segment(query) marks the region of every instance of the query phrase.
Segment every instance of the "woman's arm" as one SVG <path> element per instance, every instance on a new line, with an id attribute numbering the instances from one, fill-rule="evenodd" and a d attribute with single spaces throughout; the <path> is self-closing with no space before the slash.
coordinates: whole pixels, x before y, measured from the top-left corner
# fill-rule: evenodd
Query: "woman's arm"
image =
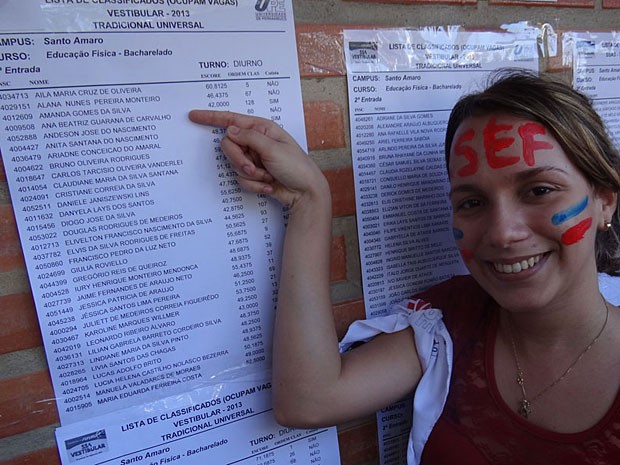
<path id="1" fill-rule="evenodd" d="M 269 120 L 231 113 L 196 110 L 190 113 L 190 119 L 197 123 L 228 128 L 222 147 L 238 177 L 239 185 L 252 192 L 268 194 L 290 208 L 282 258 L 280 283 L 273 344 L 274 410 L 278 421 L 283 425 L 308 427 L 335 424 L 371 413 L 411 392 L 419 379 L 421 372 L 411 329 L 380 337 L 340 357 L 330 295 L 331 198 L 327 182 L 321 171 L 284 130 Z"/>

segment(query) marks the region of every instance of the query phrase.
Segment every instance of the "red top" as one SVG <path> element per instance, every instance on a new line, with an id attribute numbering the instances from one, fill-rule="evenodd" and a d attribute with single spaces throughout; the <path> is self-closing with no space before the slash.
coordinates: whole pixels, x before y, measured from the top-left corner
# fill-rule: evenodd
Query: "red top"
<path id="1" fill-rule="evenodd" d="M 547 465 L 551 464 L 574 465 L 597 465 L 620 464 L 620 392 L 606 415 L 593 427 L 581 432 L 568 434 L 553 432 L 532 424 L 511 410 L 502 399 L 496 385 L 493 360 L 495 339 L 497 328 L 497 305 L 491 297 L 483 291 L 470 276 L 454 278 L 417 296 L 443 311 L 445 323 L 451 335 L 454 345 L 454 363 L 450 389 L 445 408 L 426 445 L 422 458 L 422 465 L 482 465 L 490 464 L 513 465 Z"/>

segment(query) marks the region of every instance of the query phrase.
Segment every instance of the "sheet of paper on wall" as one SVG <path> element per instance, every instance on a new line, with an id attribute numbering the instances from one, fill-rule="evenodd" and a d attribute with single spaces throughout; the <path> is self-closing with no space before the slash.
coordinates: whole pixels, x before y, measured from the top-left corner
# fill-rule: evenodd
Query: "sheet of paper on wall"
<path id="1" fill-rule="evenodd" d="M 573 71 L 573 86 L 591 98 L 595 108 L 602 118 L 616 142 L 620 147 L 620 32 L 571 32 L 563 34 L 563 42 L 564 58 L 567 64 L 571 64 Z"/>
<path id="2" fill-rule="evenodd" d="M 137 407 L 214 385 L 229 393 L 241 376 L 264 372 L 270 368 L 271 328 L 277 293 L 280 248 L 286 219 L 282 208 L 270 199 L 242 192 L 219 147 L 223 130 L 193 125 L 186 117 L 191 108 L 229 110 L 264 116 L 282 125 L 305 147 L 305 134 L 291 0 L 101 2 L 85 1 L 7 0 L 0 2 L 0 146 L 62 425 L 81 424 L 85 432 L 92 429 L 82 423 L 109 413 Z M 222 419 L 233 414 L 239 427 L 248 415 L 248 425 L 240 439 L 250 443 L 259 433 L 251 432 L 250 409 L 267 419 L 266 406 L 256 407 L 252 397 L 220 407 Z M 320 436 L 321 450 L 332 452 L 337 437 L 333 429 Z M 119 445 L 109 438 L 107 445 L 112 455 Z M 337 463 L 337 451 L 323 462 Z"/>
<path id="3" fill-rule="evenodd" d="M 573 74 L 573 87 L 591 98 L 595 109 L 600 115 L 606 125 L 608 131 L 614 139 L 616 146 L 620 148 L 620 34 L 617 30 L 609 32 L 571 32 L 564 35 L 563 42 L 564 58 L 567 64 L 572 64 Z M 599 280 L 601 291 L 609 301 L 618 304 L 620 300 L 620 278 L 599 274 Z"/>
<path id="4" fill-rule="evenodd" d="M 357 221 L 366 314 L 369 318 L 385 314 L 392 304 L 454 275 L 467 273 L 454 244 L 447 193 L 449 189 L 443 150 L 445 128 L 451 108 L 460 96 L 483 87 L 491 71 L 505 66 L 538 70 L 537 31 L 533 29 L 518 33 L 488 32 L 468 32 L 456 27 L 417 30 L 344 30 L 357 213 Z M 386 408 L 377 414 L 382 465 L 406 464 L 405 449 L 411 422 L 411 401 L 406 401 Z"/>

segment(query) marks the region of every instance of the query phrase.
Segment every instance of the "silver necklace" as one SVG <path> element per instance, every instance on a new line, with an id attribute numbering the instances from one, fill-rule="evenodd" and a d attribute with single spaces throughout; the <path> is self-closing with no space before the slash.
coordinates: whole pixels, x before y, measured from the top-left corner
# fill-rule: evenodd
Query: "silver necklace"
<path id="1" fill-rule="evenodd" d="M 517 371 L 516 381 L 520 388 L 521 392 L 521 399 L 518 404 L 518 413 L 526 419 L 531 415 L 533 403 L 543 395 L 563 380 L 573 369 L 583 357 L 594 345 L 598 340 L 603 332 L 607 324 L 609 315 L 609 308 L 603 297 L 601 296 L 606 309 L 606 317 L 603 325 L 598 333 L 586 347 L 560 376 L 529 400 L 526 392 L 524 375 L 518 358 L 515 341 L 513 336 L 512 321 L 508 313 L 508 329 Z"/>

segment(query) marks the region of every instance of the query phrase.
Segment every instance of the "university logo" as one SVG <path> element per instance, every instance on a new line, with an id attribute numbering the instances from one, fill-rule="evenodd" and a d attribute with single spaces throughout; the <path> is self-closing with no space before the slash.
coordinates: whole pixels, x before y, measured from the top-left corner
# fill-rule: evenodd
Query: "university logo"
<path id="1" fill-rule="evenodd" d="M 94 432 L 79 436 L 65 441 L 65 448 L 70 461 L 74 462 L 96 455 L 106 452 L 108 449 L 108 444 L 105 430 L 100 430 Z"/>
<path id="2" fill-rule="evenodd" d="M 284 21 L 287 19 L 285 3 L 285 0 L 257 0 L 255 4 L 256 18 L 258 20 L 269 20 Z"/>
<path id="3" fill-rule="evenodd" d="M 257 0 L 256 4 L 255 5 L 255 10 L 259 12 L 264 12 L 267 8 L 269 4 L 270 0 Z"/>
<path id="4" fill-rule="evenodd" d="M 349 48 L 351 60 L 358 63 L 367 63 L 376 61 L 378 58 L 378 46 L 376 42 L 368 41 L 350 41 L 349 44 Z"/>
<path id="5" fill-rule="evenodd" d="M 516 62 L 519 61 L 530 61 L 537 57 L 537 53 L 536 44 L 533 44 L 527 41 L 520 41 L 514 43 L 512 50 L 512 60 Z"/>
<path id="6" fill-rule="evenodd" d="M 596 50 L 596 43 L 592 40 L 588 40 L 576 39 L 575 45 L 580 58 L 594 58 Z"/>

